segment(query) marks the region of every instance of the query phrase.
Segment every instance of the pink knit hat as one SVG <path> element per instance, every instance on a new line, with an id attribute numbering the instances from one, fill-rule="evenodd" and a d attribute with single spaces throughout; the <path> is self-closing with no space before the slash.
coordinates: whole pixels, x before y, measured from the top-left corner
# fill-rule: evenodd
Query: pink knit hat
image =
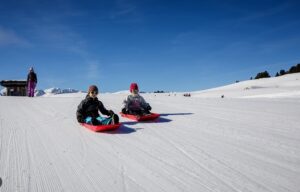
<path id="1" fill-rule="evenodd" d="M 139 90 L 137 83 L 131 83 L 130 88 L 130 92 L 132 92 L 134 90 Z"/>

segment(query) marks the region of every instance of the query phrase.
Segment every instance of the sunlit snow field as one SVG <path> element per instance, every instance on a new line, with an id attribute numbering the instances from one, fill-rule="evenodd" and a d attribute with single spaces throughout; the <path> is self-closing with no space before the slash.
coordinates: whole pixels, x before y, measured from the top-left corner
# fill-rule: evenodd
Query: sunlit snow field
<path id="1" fill-rule="evenodd" d="M 0 166 L 0 192 L 23 191 L 124 191 L 174 192 L 181 191 L 195 192 L 204 191 L 251 191 L 256 192 L 263 191 L 300 192 L 300 74 L 292 74 L 279 77 L 241 82 L 226 86 L 203 91 L 191 92 L 191 97 L 182 97 L 183 93 L 142 94 L 152 107 L 152 111 L 162 114 L 158 121 L 136 122 L 121 117 L 122 126 L 114 132 L 95 133 L 79 125 L 76 120 L 76 109 L 81 100 L 85 97 L 84 93 L 49 95 L 31 98 L 25 97 L 0 97 Z M 107 109 L 111 109 L 117 113 L 121 110 L 122 103 L 127 93 L 100 93 L 99 98 Z"/>

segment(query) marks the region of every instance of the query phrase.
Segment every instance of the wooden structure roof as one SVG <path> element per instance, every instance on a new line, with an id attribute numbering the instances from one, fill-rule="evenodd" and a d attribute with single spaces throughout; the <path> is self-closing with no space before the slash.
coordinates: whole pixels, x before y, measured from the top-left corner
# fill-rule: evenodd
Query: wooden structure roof
<path id="1" fill-rule="evenodd" d="M 5 95 L 8 96 L 26 96 L 27 85 L 27 81 L 25 80 L 3 80 L 1 81 L 0 82 L 1 86 L 6 87 L 6 91 Z"/>
<path id="2" fill-rule="evenodd" d="M 25 80 L 3 80 L 1 81 L 0 82 L 1 86 L 5 87 L 18 86 L 25 86 L 27 85 L 27 81 Z"/>

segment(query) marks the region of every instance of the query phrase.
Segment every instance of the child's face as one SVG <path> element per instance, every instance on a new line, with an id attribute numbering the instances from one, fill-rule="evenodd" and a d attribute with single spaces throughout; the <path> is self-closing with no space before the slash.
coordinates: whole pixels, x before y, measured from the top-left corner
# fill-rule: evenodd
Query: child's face
<path id="1" fill-rule="evenodd" d="M 135 90 L 132 90 L 132 94 L 136 95 L 136 93 L 137 95 L 139 91 L 137 89 L 133 89 Z"/>
<path id="2" fill-rule="evenodd" d="M 98 92 L 97 91 L 93 91 L 89 93 L 89 96 L 93 98 L 96 98 L 98 94 Z"/>

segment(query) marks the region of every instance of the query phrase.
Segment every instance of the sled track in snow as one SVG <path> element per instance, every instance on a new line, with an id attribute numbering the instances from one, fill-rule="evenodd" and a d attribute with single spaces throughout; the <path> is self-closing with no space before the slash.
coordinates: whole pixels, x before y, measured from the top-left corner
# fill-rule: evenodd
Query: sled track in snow
<path id="1" fill-rule="evenodd" d="M 13 191 L 173 191 L 187 191 L 191 192 L 206 191 L 210 192 L 221 191 L 268 191 L 283 192 L 288 191 L 297 192 L 300 187 L 298 180 L 300 176 L 300 151 L 298 147 L 300 143 L 299 117 L 300 111 L 300 104 L 297 100 L 229 99 L 207 99 L 157 96 L 145 98 L 151 103 L 154 110 L 162 114 L 161 118 L 157 121 L 140 123 L 121 118 L 125 122 L 119 130 L 102 133 L 96 133 L 82 127 L 76 121 L 75 114 L 77 106 L 82 98 L 38 98 L 0 97 L 0 183 L 0 191 L 8 192 Z M 103 95 L 101 98 L 106 107 L 118 112 L 120 108 L 123 95 Z"/>

